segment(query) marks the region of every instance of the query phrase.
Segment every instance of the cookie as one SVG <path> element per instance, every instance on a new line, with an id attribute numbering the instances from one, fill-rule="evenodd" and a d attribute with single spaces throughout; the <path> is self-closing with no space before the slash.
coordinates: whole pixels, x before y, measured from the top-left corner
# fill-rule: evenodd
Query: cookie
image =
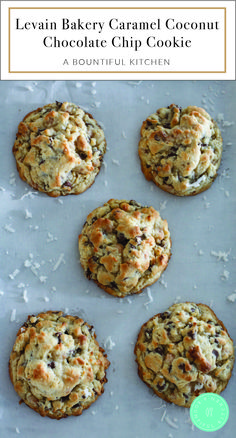
<path id="1" fill-rule="evenodd" d="M 165 191 L 180 196 L 195 195 L 209 188 L 216 177 L 218 168 L 220 164 L 222 152 L 222 140 L 220 131 L 216 123 L 204 109 L 194 106 L 188 106 L 185 110 L 173 104 L 166 108 L 161 108 L 151 115 L 143 122 L 141 130 L 141 138 L 139 144 L 139 155 L 141 162 L 141 168 L 147 180 L 151 180 L 159 187 Z"/>
<path id="2" fill-rule="evenodd" d="M 61 195 L 76 194 L 82 193 L 92 185 L 96 176 L 99 172 L 103 156 L 106 150 L 106 142 L 103 130 L 92 116 L 84 111 L 75 104 L 66 102 L 63 103 L 57 102 L 45 106 L 27 114 L 19 125 L 18 130 L 13 148 L 13 152 L 16 160 L 17 167 L 20 177 L 35 189 L 44 192 L 50 196 L 56 197 Z"/>
<path id="3" fill-rule="evenodd" d="M 225 388 L 231 376 L 234 360 L 234 350 L 233 343 L 224 325 L 209 307 L 203 304 L 187 303 L 174 304 L 167 311 L 156 315 L 143 325 L 140 331 L 135 348 L 136 360 L 138 364 L 138 372 L 141 379 L 160 397 L 166 401 L 185 407 L 190 407 L 191 403 L 197 396 L 206 392 L 221 393 Z"/>
<path id="4" fill-rule="evenodd" d="M 58 419 L 72 415 L 78 416 L 93 403 L 104 391 L 103 387 L 106 380 L 106 370 L 109 364 L 103 349 L 99 347 L 93 328 L 80 318 L 68 315 L 64 317 L 63 312 L 49 312 L 29 316 L 27 322 L 20 328 L 10 357 L 9 366 L 10 377 L 16 392 L 27 405 L 43 416 Z"/>
<path id="5" fill-rule="evenodd" d="M 166 268 L 171 254 L 171 240 L 167 222 L 161 218 L 159 213 L 152 207 L 144 207 L 135 201 L 111 199 L 102 206 L 97 208 L 89 214 L 79 237 L 80 261 L 88 279 L 92 279 L 103 289 L 110 294 L 119 297 L 124 297 L 130 294 L 141 293 L 142 289 L 155 282 Z"/>

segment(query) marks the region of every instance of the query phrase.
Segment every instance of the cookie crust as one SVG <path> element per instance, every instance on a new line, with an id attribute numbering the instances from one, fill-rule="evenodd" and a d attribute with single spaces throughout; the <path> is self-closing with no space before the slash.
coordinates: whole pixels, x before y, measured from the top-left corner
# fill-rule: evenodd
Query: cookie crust
<path id="1" fill-rule="evenodd" d="M 150 115 L 143 123 L 141 129 L 141 137 L 138 150 L 141 163 L 141 168 L 147 180 L 151 180 L 159 187 L 165 191 L 180 196 L 184 196 L 195 195 L 208 189 L 216 177 L 220 163 L 222 154 L 222 139 L 220 131 L 216 123 L 206 111 L 202 108 L 194 106 L 189 106 L 184 109 L 173 104 L 166 108 L 160 108 L 155 113 Z"/>
<path id="2" fill-rule="evenodd" d="M 135 347 L 136 361 L 138 365 L 138 373 L 140 377 L 158 396 L 166 401 L 185 407 L 190 407 L 193 400 L 199 395 L 206 392 L 213 392 L 219 394 L 224 390 L 231 376 L 234 362 L 234 351 L 233 342 L 224 325 L 207 305 L 186 302 L 175 304 L 165 312 L 157 314 L 142 326 Z"/>
<path id="3" fill-rule="evenodd" d="M 92 327 L 80 318 L 68 315 L 63 316 L 63 312 L 48 311 L 37 315 L 30 315 L 24 325 L 19 329 L 9 362 L 9 374 L 15 390 L 21 398 L 23 402 L 42 416 L 47 416 L 54 419 L 59 419 L 72 415 L 77 416 L 82 414 L 83 410 L 88 408 L 104 391 L 103 385 L 107 382 L 106 371 L 110 363 L 96 340 L 96 336 Z"/>
<path id="4" fill-rule="evenodd" d="M 65 102 L 63 103 L 55 102 L 31 112 L 24 117 L 23 121 L 19 124 L 15 142 L 12 150 L 16 160 L 17 169 L 22 180 L 26 182 L 35 189 L 53 197 L 64 195 L 82 193 L 92 185 L 96 176 L 99 172 L 103 156 L 106 150 L 106 142 L 103 130 L 91 114 L 87 113 L 73 103 Z"/>
<path id="5" fill-rule="evenodd" d="M 79 248 L 81 264 L 88 279 L 92 279 L 105 291 L 114 296 L 121 297 L 142 292 L 143 289 L 157 281 L 161 274 L 166 268 L 171 255 L 171 240 L 167 222 L 161 218 L 159 213 L 152 207 L 144 207 L 135 201 L 111 199 L 102 206 L 97 208 L 89 214 L 79 237 Z"/>

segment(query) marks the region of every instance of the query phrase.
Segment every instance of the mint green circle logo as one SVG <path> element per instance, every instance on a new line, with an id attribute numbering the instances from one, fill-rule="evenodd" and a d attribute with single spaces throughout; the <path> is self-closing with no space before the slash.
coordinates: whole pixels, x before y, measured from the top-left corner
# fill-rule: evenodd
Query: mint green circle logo
<path id="1" fill-rule="evenodd" d="M 201 430 L 211 432 L 216 431 L 223 427 L 226 423 L 228 419 L 229 415 L 229 408 L 227 403 L 224 398 L 217 394 L 212 393 L 200 394 L 191 404 L 190 411 L 190 416 L 191 420 L 196 427 Z"/>

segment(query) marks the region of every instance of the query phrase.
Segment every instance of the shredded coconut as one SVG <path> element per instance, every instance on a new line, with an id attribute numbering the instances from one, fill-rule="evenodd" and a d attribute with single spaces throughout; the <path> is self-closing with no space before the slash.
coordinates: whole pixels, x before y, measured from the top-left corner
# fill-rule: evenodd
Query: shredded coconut
<path id="1" fill-rule="evenodd" d="M 15 229 L 10 225 L 12 224 L 6 224 L 4 227 L 5 230 L 11 233 L 14 233 L 15 231 Z"/>
<path id="2" fill-rule="evenodd" d="M 161 202 L 160 203 L 160 207 L 159 208 L 160 210 L 164 210 L 166 207 L 167 201 L 166 200 Z"/>
<path id="3" fill-rule="evenodd" d="M 104 343 L 105 350 L 109 350 L 107 351 L 114 349 L 112 348 L 116 345 L 115 342 L 112 341 L 111 336 L 108 336 Z"/>
<path id="4" fill-rule="evenodd" d="M 46 239 L 47 243 L 49 243 L 55 241 L 59 240 L 58 239 L 58 238 L 53 236 L 49 231 L 47 235 L 48 235 L 47 241 Z"/>
<path id="5" fill-rule="evenodd" d="M 20 272 L 20 270 L 19 269 L 15 269 L 13 273 L 11 274 L 9 274 L 9 278 L 13 280 Z"/>
<path id="6" fill-rule="evenodd" d="M 30 191 L 28 192 L 21 197 L 20 200 L 23 200 L 24 198 L 29 196 L 32 200 L 35 196 L 36 194 L 37 196 L 38 192 L 32 192 Z"/>
<path id="7" fill-rule="evenodd" d="M 28 302 L 27 291 L 28 290 L 24 290 L 23 293 L 23 298 L 24 302 Z"/>
<path id="8" fill-rule="evenodd" d="M 228 280 L 229 278 L 230 272 L 226 270 L 225 269 L 221 275 L 221 279 L 224 280 Z"/>
<path id="9" fill-rule="evenodd" d="M 166 414 L 165 419 L 166 423 L 172 427 L 173 428 L 178 429 L 179 427 L 176 423 L 172 421 L 172 419 L 167 415 Z"/>
<path id="10" fill-rule="evenodd" d="M 44 300 L 45 302 L 49 302 L 49 298 L 46 296 L 45 295 Z"/>
<path id="11" fill-rule="evenodd" d="M 145 303 L 144 304 L 145 307 L 148 308 L 148 305 L 153 302 L 153 297 L 152 297 L 150 288 L 148 286 L 147 291 L 147 293 L 149 300 Z"/>
<path id="12" fill-rule="evenodd" d="M 120 166 L 120 164 L 119 160 L 113 159 L 112 158 L 112 163 L 118 166 Z"/>
<path id="13" fill-rule="evenodd" d="M 31 219 L 32 217 L 32 213 L 27 209 L 25 209 L 25 219 Z"/>
<path id="14" fill-rule="evenodd" d="M 1 191 L 5 192 L 5 187 L 4 189 L 1 185 L 0 190 Z"/>
<path id="15" fill-rule="evenodd" d="M 0 296 L 3 296 L 4 295 L 4 291 L 0 291 Z"/>
<path id="16" fill-rule="evenodd" d="M 10 317 L 10 321 L 13 322 L 15 321 L 16 313 L 16 309 L 12 309 L 11 316 Z"/>
<path id="17" fill-rule="evenodd" d="M 92 396 L 92 392 L 87 389 L 89 388 L 85 388 L 84 391 L 84 396 L 87 398 L 91 396 Z"/>
<path id="18" fill-rule="evenodd" d="M 161 418 L 161 422 L 163 422 L 165 418 L 167 412 L 166 408 Z"/>
<path id="19" fill-rule="evenodd" d="M 52 269 L 52 271 L 56 271 L 63 261 L 64 265 L 65 264 L 64 257 L 64 253 L 61 253 L 56 263 Z"/>
<path id="20" fill-rule="evenodd" d="M 228 262 L 228 255 L 230 254 L 231 250 L 231 248 L 228 252 L 220 251 L 217 252 L 212 250 L 210 254 L 216 257 L 217 257 L 217 261 L 221 261 L 221 260 L 225 262 Z"/>
<path id="21" fill-rule="evenodd" d="M 233 293 L 227 297 L 228 301 L 232 302 L 232 303 L 236 301 L 236 293 Z"/>
<path id="22" fill-rule="evenodd" d="M 15 430 L 17 434 L 20 434 L 20 431 L 18 427 L 16 427 Z"/>

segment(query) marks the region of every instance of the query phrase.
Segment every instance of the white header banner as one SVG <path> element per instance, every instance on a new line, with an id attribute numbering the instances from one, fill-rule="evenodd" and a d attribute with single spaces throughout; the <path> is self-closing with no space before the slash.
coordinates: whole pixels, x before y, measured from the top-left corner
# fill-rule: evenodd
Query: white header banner
<path id="1" fill-rule="evenodd" d="M 1 6 L 1 79 L 8 79 L 166 79 L 235 79 L 235 1 L 209 1 L 175 2 L 164 1 L 130 2 L 125 1 L 101 2 L 80 1 L 72 2 L 54 2 L 36 1 L 32 2 L 10 1 L 2 1 Z"/>

